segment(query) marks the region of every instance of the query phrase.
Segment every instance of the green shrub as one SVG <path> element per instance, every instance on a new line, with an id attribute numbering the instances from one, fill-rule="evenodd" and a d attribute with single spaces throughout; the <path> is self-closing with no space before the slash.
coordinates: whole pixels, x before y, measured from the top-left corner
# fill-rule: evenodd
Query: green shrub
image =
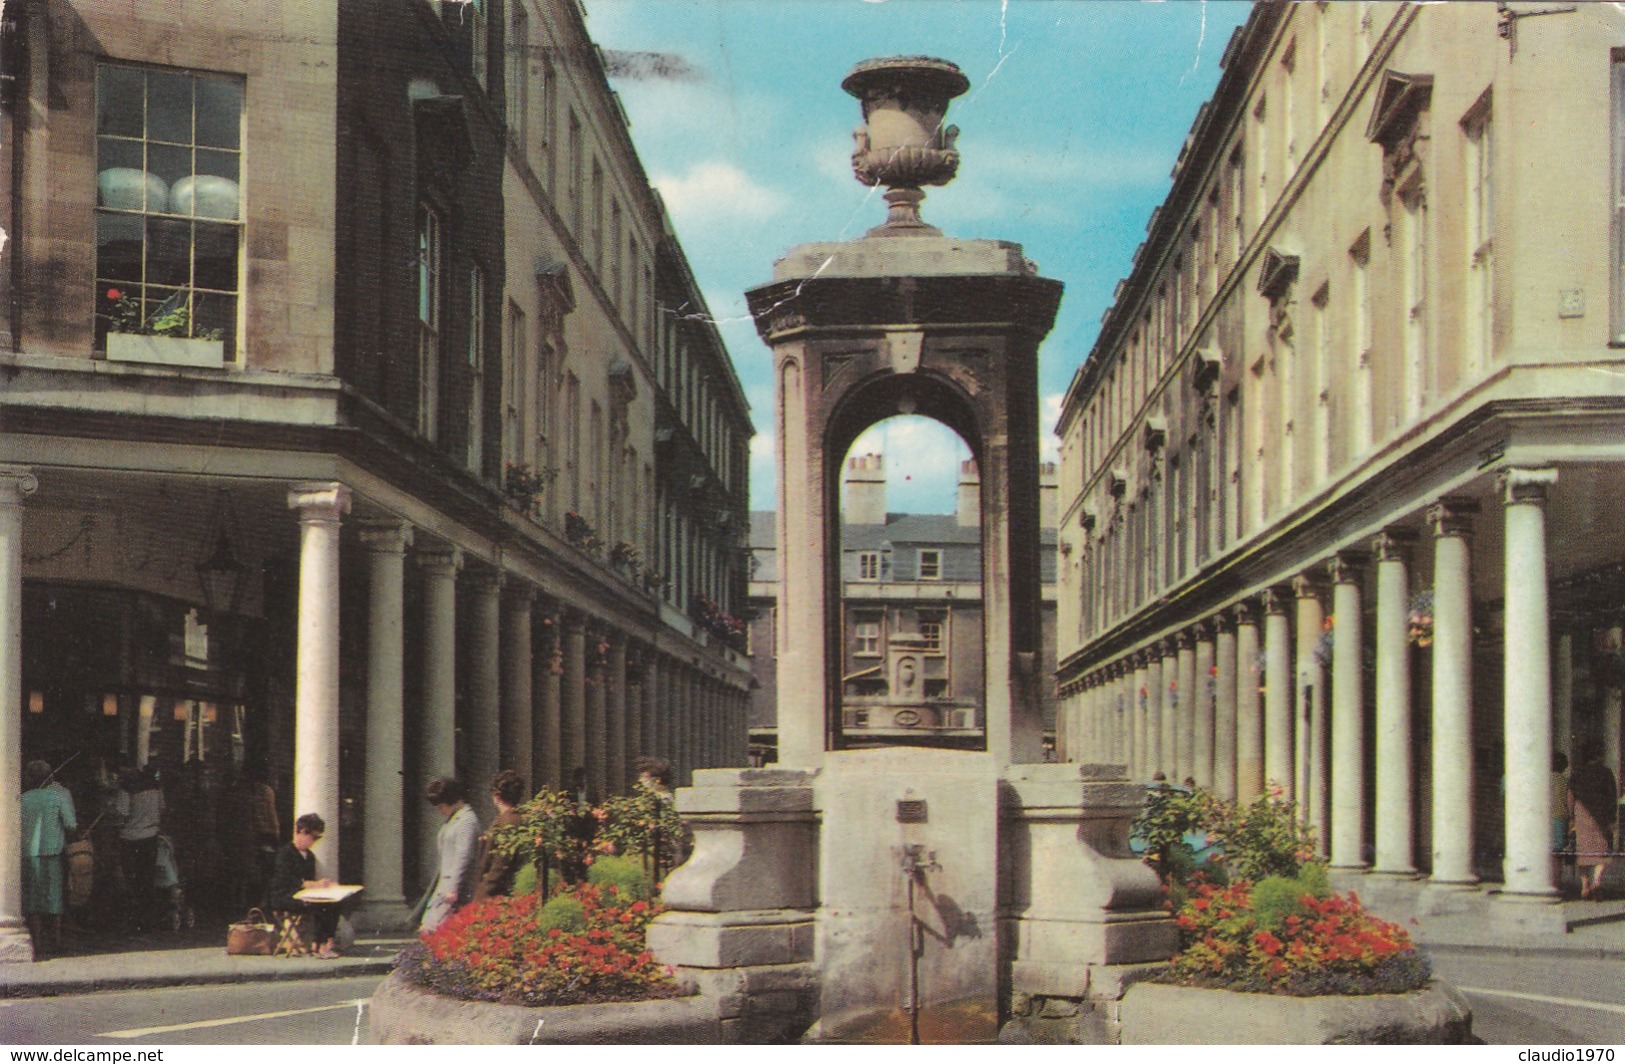
<path id="1" fill-rule="evenodd" d="M 640 860 L 630 857 L 609 856 L 597 858 L 588 869 L 587 882 L 598 887 L 614 886 L 620 899 L 629 901 L 650 899 L 653 894 L 652 886 L 644 871 Z"/>
<path id="2" fill-rule="evenodd" d="M 525 862 L 515 873 L 510 894 L 516 896 L 533 893 L 539 889 L 538 867 L 533 863 Z"/>
<path id="3" fill-rule="evenodd" d="M 1251 895 L 1252 908 L 1260 928 L 1274 931 L 1281 928 L 1290 915 L 1303 915 L 1302 897 L 1324 899 L 1331 893 L 1325 865 L 1312 862 L 1302 866 L 1300 873 L 1295 877 L 1273 876 L 1264 878 L 1253 887 Z"/>
<path id="4" fill-rule="evenodd" d="M 586 913 L 582 902 L 575 896 L 568 894 L 561 894 L 547 900 L 537 915 L 537 930 L 545 932 L 555 929 L 568 933 L 578 932 L 586 928 Z"/>
<path id="5" fill-rule="evenodd" d="M 1314 859 L 1315 839 L 1312 829 L 1301 822 L 1296 804 L 1275 791 L 1261 795 L 1245 807 L 1219 802 L 1226 812 L 1209 828 L 1223 852 L 1232 880 L 1243 879 L 1257 882 L 1271 876 L 1296 877 L 1304 863 Z"/>

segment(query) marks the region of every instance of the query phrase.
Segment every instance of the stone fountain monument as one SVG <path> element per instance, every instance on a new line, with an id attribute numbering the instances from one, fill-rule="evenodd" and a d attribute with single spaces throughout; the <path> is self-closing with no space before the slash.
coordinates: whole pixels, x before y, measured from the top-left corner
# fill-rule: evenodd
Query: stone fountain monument
<path id="1" fill-rule="evenodd" d="M 841 83 L 863 105 L 852 169 L 861 183 L 884 187 L 889 219 L 857 240 L 799 246 L 775 264 L 773 281 L 748 292 L 751 311 L 774 357 L 779 501 L 778 764 L 764 769 L 703 769 L 676 800 L 695 832 L 694 856 L 665 883 L 665 912 L 649 930 L 652 951 L 701 991 L 728 1042 L 779 1040 L 972 1042 L 1004 1037 L 1115 1040 L 1115 1002 L 1140 965 L 1168 957 L 1176 939 L 1152 872 L 1131 857 L 1125 840 L 1142 795 L 1118 766 L 1043 765 L 1037 667 L 1040 633 L 1037 350 L 1054 319 L 1063 286 L 1038 275 L 1018 244 L 949 238 L 919 218 L 924 186 L 947 184 L 957 172 L 956 129 L 942 125 L 949 103 L 969 87 L 957 65 L 913 56 L 866 60 Z M 972 450 L 981 479 L 983 666 L 979 750 L 882 745 L 843 733 L 839 478 L 844 456 L 863 430 L 895 414 L 920 414 L 951 426 Z"/>

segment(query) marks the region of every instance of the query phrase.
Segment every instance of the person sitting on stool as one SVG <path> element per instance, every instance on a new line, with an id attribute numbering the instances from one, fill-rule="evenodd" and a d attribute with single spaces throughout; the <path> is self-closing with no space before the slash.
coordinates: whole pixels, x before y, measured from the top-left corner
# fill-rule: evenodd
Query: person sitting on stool
<path id="1" fill-rule="evenodd" d="M 282 847 L 276 854 L 273 872 L 267 887 L 267 904 L 273 910 L 309 916 L 312 922 L 316 957 L 331 959 L 341 956 L 334 943 L 340 913 L 338 904 L 309 904 L 293 896 L 302 889 L 335 886 L 336 881 L 326 878 L 317 878 L 313 845 L 321 839 L 325 831 L 325 821 L 317 814 L 309 813 L 297 817 L 292 842 Z"/>

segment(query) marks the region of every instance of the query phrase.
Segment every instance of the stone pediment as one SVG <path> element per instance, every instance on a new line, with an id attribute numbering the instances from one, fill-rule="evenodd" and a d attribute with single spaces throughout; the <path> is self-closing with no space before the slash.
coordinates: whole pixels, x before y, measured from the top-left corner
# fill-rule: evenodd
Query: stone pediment
<path id="1" fill-rule="evenodd" d="M 1391 151 L 1409 133 L 1421 111 L 1427 107 L 1430 101 L 1434 78 L 1429 74 L 1407 74 L 1390 69 L 1382 75 L 1371 117 L 1366 130 L 1367 139 L 1381 145 L 1385 151 Z"/>
<path id="2" fill-rule="evenodd" d="M 1258 284 L 1258 291 L 1272 302 L 1278 301 L 1285 293 L 1289 285 L 1297 279 L 1300 259 L 1296 254 L 1290 254 L 1272 246 L 1265 249 L 1261 265 Z"/>

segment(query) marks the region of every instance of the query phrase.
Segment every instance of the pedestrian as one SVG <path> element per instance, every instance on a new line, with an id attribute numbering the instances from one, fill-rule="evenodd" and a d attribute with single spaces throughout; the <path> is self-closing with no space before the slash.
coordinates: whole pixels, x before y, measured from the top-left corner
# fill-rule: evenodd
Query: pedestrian
<path id="1" fill-rule="evenodd" d="M 522 863 L 518 855 L 501 852 L 493 844 L 492 836 L 498 828 L 521 825 L 525 820 L 516 807 L 524 800 L 526 787 L 523 777 L 513 770 L 502 770 L 493 777 L 491 784 L 491 798 L 497 812 L 487 830 L 480 838 L 479 874 L 472 901 L 481 901 L 494 896 L 505 896 L 511 893 L 514 877 Z"/>
<path id="2" fill-rule="evenodd" d="M 158 836 L 164 805 L 159 782 L 153 773 L 143 768 L 129 767 L 121 775 L 117 807 L 122 818 L 119 834 L 121 862 L 126 894 L 126 924 L 132 930 L 144 930 L 156 920 L 155 889 Z"/>
<path id="3" fill-rule="evenodd" d="M 597 834 L 598 822 L 593 805 L 586 768 L 578 766 L 571 771 L 569 794 L 575 806 L 568 819 L 568 830 L 573 842 L 571 849 L 560 861 L 560 873 L 565 883 L 574 885 L 586 881 L 590 850 Z"/>
<path id="4" fill-rule="evenodd" d="M 1581 898 L 1588 899 L 1596 898 L 1610 858 L 1618 812 L 1618 792 L 1614 774 L 1602 761 L 1601 744 L 1592 739 L 1582 750 L 1579 765 L 1571 772 L 1568 806 L 1575 837 L 1575 861 L 1581 872 Z M 1591 872 L 1589 881 L 1586 876 L 1587 868 Z"/>
<path id="5" fill-rule="evenodd" d="M 279 849 L 275 856 L 273 871 L 267 887 L 267 904 L 273 911 L 306 915 L 312 922 L 313 955 L 322 959 L 337 959 L 340 955 L 335 940 L 340 910 L 339 905 L 329 903 L 309 904 L 293 896 L 301 890 L 335 886 L 335 880 L 317 877 L 313 847 L 325 834 L 325 821 L 317 813 L 307 813 L 296 818 L 292 841 Z"/>
<path id="6" fill-rule="evenodd" d="M 43 760 L 32 760 L 25 767 L 24 778 L 27 789 L 21 796 L 21 821 L 23 892 L 23 912 L 33 941 L 36 957 L 61 948 L 61 919 L 64 907 L 65 864 L 63 856 L 66 845 L 78 828 L 71 802 L 65 800 L 60 792 L 49 786 L 51 766 Z"/>
<path id="7" fill-rule="evenodd" d="M 458 781 L 449 777 L 435 777 L 426 786 L 426 798 L 444 819 L 437 838 L 439 861 L 437 878 L 419 927 L 420 933 L 431 932 L 449 916 L 472 898 L 477 869 L 478 848 L 481 829 L 478 817 L 465 801 L 465 791 Z"/>

